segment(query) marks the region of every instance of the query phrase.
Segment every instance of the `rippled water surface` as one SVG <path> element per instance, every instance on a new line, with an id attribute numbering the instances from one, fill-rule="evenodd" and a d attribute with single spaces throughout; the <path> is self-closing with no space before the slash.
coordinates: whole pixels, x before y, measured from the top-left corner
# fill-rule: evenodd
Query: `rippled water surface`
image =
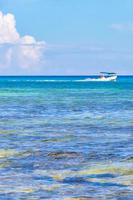
<path id="1" fill-rule="evenodd" d="M 118 77 L 117 82 L 91 82 L 79 81 L 85 79 L 85 77 L 1 77 L 0 80 L 0 199 L 14 199 L 39 200 L 37 199 L 67 200 L 108 199 L 113 200 L 118 199 L 123 200 L 129 200 L 133 199 L 133 77 Z"/>

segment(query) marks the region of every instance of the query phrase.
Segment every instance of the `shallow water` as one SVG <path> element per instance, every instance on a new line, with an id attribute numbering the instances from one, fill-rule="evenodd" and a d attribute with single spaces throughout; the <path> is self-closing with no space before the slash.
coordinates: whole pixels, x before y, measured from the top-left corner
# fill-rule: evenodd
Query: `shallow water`
<path id="1" fill-rule="evenodd" d="M 0 199 L 29 199 L 39 199 L 66 200 L 105 199 L 109 199 L 113 200 L 118 199 L 133 199 L 133 76 L 128 77 L 118 77 L 117 82 L 81 82 L 87 77 L 0 77 Z"/>

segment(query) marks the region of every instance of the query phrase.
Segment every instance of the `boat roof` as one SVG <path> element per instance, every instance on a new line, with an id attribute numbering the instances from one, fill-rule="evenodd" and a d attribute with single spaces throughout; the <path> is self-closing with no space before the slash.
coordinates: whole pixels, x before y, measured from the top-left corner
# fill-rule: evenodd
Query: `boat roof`
<path id="1" fill-rule="evenodd" d="M 114 75 L 117 73 L 111 72 L 100 72 L 101 74 Z"/>

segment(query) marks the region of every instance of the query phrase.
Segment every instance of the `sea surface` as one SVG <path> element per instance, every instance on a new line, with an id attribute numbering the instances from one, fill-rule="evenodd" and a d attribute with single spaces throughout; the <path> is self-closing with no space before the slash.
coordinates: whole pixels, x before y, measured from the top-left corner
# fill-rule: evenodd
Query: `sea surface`
<path id="1" fill-rule="evenodd" d="M 42 200 L 46 199 L 55 200 L 117 200 L 133 200 L 133 76 L 119 76 L 116 82 L 96 82 L 86 81 L 86 76 L 64 77 L 53 77 L 33 76 L 17 77 L 14 76 L 10 77 L 0 77 L 0 200 Z"/>

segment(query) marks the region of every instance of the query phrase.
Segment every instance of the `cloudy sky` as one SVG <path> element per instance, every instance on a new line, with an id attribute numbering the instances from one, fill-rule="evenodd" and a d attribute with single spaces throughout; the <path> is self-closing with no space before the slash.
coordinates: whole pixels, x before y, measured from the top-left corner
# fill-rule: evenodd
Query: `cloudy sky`
<path id="1" fill-rule="evenodd" d="M 0 0 L 0 75 L 71 75 L 85 75 L 96 74 L 100 71 L 113 71 L 122 74 L 133 74 L 133 0 L 66 0 Z"/>

